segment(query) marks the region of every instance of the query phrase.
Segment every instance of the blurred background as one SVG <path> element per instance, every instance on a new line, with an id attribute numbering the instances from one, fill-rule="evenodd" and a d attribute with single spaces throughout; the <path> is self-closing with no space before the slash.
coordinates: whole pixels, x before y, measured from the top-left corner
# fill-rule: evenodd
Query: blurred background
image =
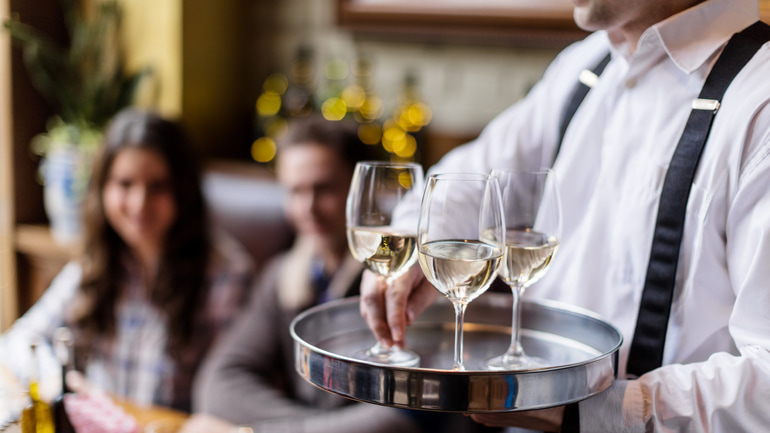
<path id="1" fill-rule="evenodd" d="M 328 118 L 355 117 L 365 142 L 385 147 L 393 159 L 413 160 L 429 166 L 454 146 L 473 139 L 490 119 L 525 95 L 560 49 L 585 35 L 573 25 L 570 0 L 425 0 L 421 2 L 398 0 L 120 0 L 119 50 L 124 70 L 134 72 L 149 68 L 152 72 L 137 90 L 136 104 L 153 107 L 165 115 L 182 119 L 206 161 L 259 165 L 270 171 L 273 145 L 288 118 L 316 110 Z M 38 295 L 72 252 L 51 242 L 38 172 L 40 157 L 29 149 L 33 137 L 44 131 L 54 110 L 30 81 L 21 50 L 4 29 L 0 33 L 0 330 L 4 330 Z M 62 0 L 0 0 L 0 21 L 15 19 L 37 28 L 65 47 L 70 42 Z M 82 0 L 76 5 L 86 18 L 101 0 Z M 763 16 L 767 16 L 769 1 L 762 0 Z"/>

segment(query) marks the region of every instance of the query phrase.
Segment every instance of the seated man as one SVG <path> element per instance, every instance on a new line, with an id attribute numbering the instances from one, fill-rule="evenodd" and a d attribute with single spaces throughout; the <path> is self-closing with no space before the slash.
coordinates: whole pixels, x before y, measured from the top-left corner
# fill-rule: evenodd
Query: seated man
<path id="1" fill-rule="evenodd" d="M 287 190 L 286 212 L 297 232 L 297 238 L 291 250 L 275 259 L 266 267 L 252 294 L 252 301 L 232 331 L 214 351 L 197 382 L 193 408 L 198 412 L 184 428 L 184 432 L 233 432 L 235 425 L 247 425 L 255 431 L 351 432 L 417 432 L 426 415 L 397 409 L 357 403 L 318 389 L 306 382 L 294 371 L 293 344 L 289 331 L 290 322 L 299 312 L 325 301 L 358 294 L 363 266 L 349 255 L 345 230 L 345 202 L 355 164 L 358 160 L 371 159 L 371 147 L 359 142 L 354 125 L 310 117 L 293 124 L 286 138 L 280 143 L 277 165 L 278 180 Z M 469 426 L 474 424 L 468 417 L 458 416 L 452 424 Z"/>

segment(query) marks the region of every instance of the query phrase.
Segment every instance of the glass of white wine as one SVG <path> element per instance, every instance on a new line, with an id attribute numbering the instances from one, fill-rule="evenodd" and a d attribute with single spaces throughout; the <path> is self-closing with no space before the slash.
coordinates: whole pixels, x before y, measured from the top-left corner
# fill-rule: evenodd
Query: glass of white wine
<path id="1" fill-rule="evenodd" d="M 501 194 L 496 179 L 490 175 L 467 173 L 449 173 L 429 176 L 422 201 L 418 226 L 418 259 L 427 280 L 454 305 L 455 318 L 454 370 L 465 370 L 463 355 L 463 334 L 464 314 L 469 303 L 487 290 L 497 275 L 502 261 L 504 242 L 504 219 Z"/>
<path id="2" fill-rule="evenodd" d="M 422 167 L 415 163 L 399 163 L 364 161 L 356 165 L 347 200 L 346 217 L 348 244 L 353 256 L 370 270 L 384 278 L 388 287 L 398 277 L 408 270 L 416 261 L 416 229 L 414 218 L 410 218 L 405 214 L 400 217 L 396 215 L 399 209 L 408 208 L 399 206 L 408 198 L 419 202 L 424 180 Z M 411 367 L 419 365 L 420 359 L 416 352 L 396 347 L 386 348 L 378 342 L 373 346 L 353 354 L 355 358 L 387 365 Z"/>
<path id="3" fill-rule="evenodd" d="M 491 174 L 498 178 L 503 198 L 506 221 L 505 250 L 504 264 L 500 272 L 501 278 L 511 287 L 513 298 L 511 344 L 505 353 L 489 360 L 487 365 L 490 370 L 520 370 L 547 366 L 547 362 L 541 358 L 527 355 L 520 344 L 521 324 L 520 300 L 524 290 L 540 279 L 547 272 L 558 249 L 561 230 L 561 204 L 555 177 L 551 169 L 542 169 L 533 171 L 493 170 Z"/>

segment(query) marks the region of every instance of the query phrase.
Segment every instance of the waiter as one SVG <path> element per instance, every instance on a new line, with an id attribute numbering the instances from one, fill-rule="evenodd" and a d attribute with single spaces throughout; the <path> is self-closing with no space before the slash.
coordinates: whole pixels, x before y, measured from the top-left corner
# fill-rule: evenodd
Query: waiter
<path id="1" fill-rule="evenodd" d="M 619 378 L 607 391 L 574 405 L 537 411 L 473 416 L 479 423 L 554 431 L 614 432 L 680 431 L 685 432 L 758 432 L 770 430 L 770 134 L 770 49 L 768 28 L 759 21 L 758 0 L 573 0 L 576 24 L 595 33 L 562 51 L 527 97 L 493 120 L 477 140 L 448 153 L 430 172 L 468 171 L 485 172 L 497 167 L 532 168 L 552 165 L 559 181 L 564 215 L 561 249 L 548 274 L 527 292 L 527 297 L 555 299 L 598 312 L 622 332 L 625 342 L 620 351 Z M 386 292 L 371 273 L 363 278 L 361 311 L 382 343 L 403 345 L 404 328 L 438 295 L 416 266 Z"/>

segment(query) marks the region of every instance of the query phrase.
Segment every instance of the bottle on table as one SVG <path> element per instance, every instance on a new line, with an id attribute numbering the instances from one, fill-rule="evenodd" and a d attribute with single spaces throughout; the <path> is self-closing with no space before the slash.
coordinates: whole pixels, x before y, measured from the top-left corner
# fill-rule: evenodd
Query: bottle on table
<path id="1" fill-rule="evenodd" d="M 54 433 L 54 426 L 50 406 L 41 399 L 39 391 L 39 371 L 37 351 L 37 343 L 31 343 L 32 359 L 30 363 L 29 391 L 30 403 L 24 410 L 22 414 L 21 427 L 23 433 Z"/>
<path id="2" fill-rule="evenodd" d="M 61 367 L 62 392 L 51 404 L 55 433 L 76 433 L 65 410 L 64 401 L 65 396 L 71 392 L 66 383 L 66 376 L 68 372 L 74 369 L 74 363 L 73 338 L 71 330 L 65 327 L 59 327 L 54 333 L 53 339 L 54 353 Z"/>

